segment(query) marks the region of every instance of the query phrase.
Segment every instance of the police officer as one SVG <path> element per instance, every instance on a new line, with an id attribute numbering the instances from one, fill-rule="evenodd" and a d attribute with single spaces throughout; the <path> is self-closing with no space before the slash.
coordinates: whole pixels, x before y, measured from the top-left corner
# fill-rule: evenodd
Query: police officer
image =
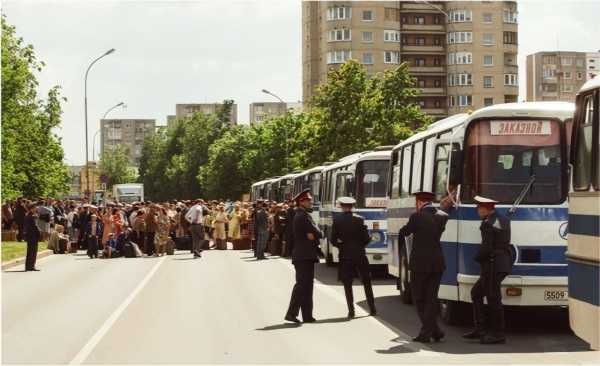
<path id="1" fill-rule="evenodd" d="M 442 275 L 445 269 L 444 259 L 440 243 L 440 239 L 445 227 L 448 217 L 445 212 L 433 207 L 432 202 L 436 196 L 432 193 L 425 191 L 415 192 L 417 211 L 410 216 L 406 225 L 400 229 L 399 234 L 400 238 L 413 234 L 412 245 L 409 260 L 410 279 L 411 289 L 418 315 L 422 324 L 419 334 L 413 341 L 425 343 L 429 343 L 432 337 L 436 342 L 443 338 L 444 334 L 437 324 L 437 317 L 439 309 L 438 294 Z"/>
<path id="2" fill-rule="evenodd" d="M 41 235 L 41 231 L 38 224 L 37 206 L 34 202 L 27 206 L 28 211 L 24 221 L 24 225 L 25 237 L 27 244 L 25 267 L 25 271 L 40 271 L 35 267 L 37 255 L 38 245 Z"/>
<path id="3" fill-rule="evenodd" d="M 310 189 L 306 189 L 298 194 L 294 199 L 298 207 L 295 211 L 293 222 L 293 239 L 294 245 L 292 253 L 292 262 L 295 268 L 296 274 L 296 283 L 292 292 L 289 307 L 284 319 L 296 323 L 300 322 L 297 318 L 299 312 L 301 309 L 303 322 L 310 323 L 317 321 L 312 315 L 313 302 L 314 264 L 318 262 L 318 251 L 319 239 L 323 236 L 309 213 L 312 211 L 312 197 L 310 193 Z"/>
<path id="4" fill-rule="evenodd" d="M 352 285 L 354 275 L 358 271 L 363 284 L 368 304 L 370 311 L 370 315 L 376 315 L 376 310 L 370 276 L 368 260 L 365 253 L 365 247 L 370 243 L 370 237 L 366 226 L 362 217 L 352 213 L 352 207 L 356 202 L 354 198 L 348 197 L 340 197 L 338 201 L 343 211 L 341 215 L 334 217 L 332 226 L 331 237 L 331 243 L 340 250 L 339 276 L 344 286 L 345 295 L 348 307 L 348 317 L 352 319 L 355 315 Z"/>
<path id="5" fill-rule="evenodd" d="M 471 291 L 475 325 L 475 329 L 462 337 L 469 339 L 480 339 L 481 344 L 497 344 L 506 342 L 504 331 L 505 326 L 501 290 L 501 282 L 510 272 L 512 264 L 512 255 L 510 249 L 510 220 L 504 216 L 495 211 L 495 205 L 497 201 L 476 195 L 475 200 L 478 204 L 477 210 L 482 221 L 480 227 L 482 243 L 475 257 L 481 268 L 481 274 Z M 484 301 L 484 296 L 489 304 L 490 315 L 489 328 L 485 330 Z"/>

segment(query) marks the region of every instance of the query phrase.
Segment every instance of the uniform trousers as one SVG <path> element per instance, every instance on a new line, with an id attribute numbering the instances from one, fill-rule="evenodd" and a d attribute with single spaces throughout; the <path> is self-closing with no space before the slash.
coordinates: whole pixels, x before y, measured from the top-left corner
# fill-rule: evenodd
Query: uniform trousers
<path id="1" fill-rule="evenodd" d="M 305 320 L 313 318 L 312 312 L 313 310 L 313 295 L 314 273 L 314 261 L 310 260 L 303 260 L 294 262 L 296 281 L 293 289 L 289 306 L 286 316 L 297 317 L 300 310 L 301 311 L 303 320 Z"/>
<path id="2" fill-rule="evenodd" d="M 202 251 L 202 245 L 204 241 L 204 229 L 202 225 L 200 224 L 193 224 L 190 226 L 190 230 L 192 237 L 192 252 L 198 254 Z"/>
<path id="3" fill-rule="evenodd" d="M 358 272 L 363 285 L 367 302 L 371 311 L 375 310 L 374 296 L 373 293 L 370 275 L 368 259 L 364 256 L 354 259 L 340 259 L 340 278 L 344 286 L 345 295 L 349 311 L 354 311 L 354 302 L 352 286 L 354 275 Z"/>
<path id="4" fill-rule="evenodd" d="M 264 258 L 264 253 L 266 248 L 269 235 L 269 232 L 266 230 L 258 230 L 257 235 L 256 252 L 255 256 L 258 258 Z"/>
<path id="5" fill-rule="evenodd" d="M 471 296 L 473 304 L 474 320 L 477 329 L 483 330 L 486 324 L 485 309 L 483 299 L 486 297 L 490 312 L 489 323 L 489 330 L 492 335 L 503 336 L 505 328 L 504 313 L 502 302 L 501 285 L 502 280 L 507 276 L 507 273 L 495 273 L 486 271 L 481 273 L 480 277 L 474 285 L 471 291 Z"/>
<path id="6" fill-rule="evenodd" d="M 422 325 L 419 335 L 431 336 L 442 333 L 437 323 L 437 318 L 439 310 L 438 293 L 442 276 L 442 272 L 417 272 L 411 271 L 411 275 L 410 282 L 412 295 L 414 299 L 417 312 Z"/>
<path id="7" fill-rule="evenodd" d="M 38 244 L 39 238 L 34 238 L 36 239 L 27 239 L 27 249 L 26 253 L 25 270 L 33 270 L 35 267 L 36 260 L 37 256 Z"/>

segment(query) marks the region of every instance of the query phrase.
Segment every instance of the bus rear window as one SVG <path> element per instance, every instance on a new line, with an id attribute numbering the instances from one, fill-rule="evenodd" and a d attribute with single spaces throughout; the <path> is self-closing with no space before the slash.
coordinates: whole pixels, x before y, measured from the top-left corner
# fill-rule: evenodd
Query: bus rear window
<path id="1" fill-rule="evenodd" d="M 565 150 L 561 148 L 559 123 L 551 120 L 530 120 L 511 119 L 507 120 L 481 120 L 471 124 L 467 132 L 464 159 L 465 166 L 462 198 L 464 202 L 473 202 L 473 197 L 479 195 L 491 198 L 505 204 L 512 204 L 532 176 L 535 175 L 534 183 L 522 203 L 527 204 L 553 204 L 562 202 L 565 198 L 564 177 L 566 159 L 563 155 Z"/>

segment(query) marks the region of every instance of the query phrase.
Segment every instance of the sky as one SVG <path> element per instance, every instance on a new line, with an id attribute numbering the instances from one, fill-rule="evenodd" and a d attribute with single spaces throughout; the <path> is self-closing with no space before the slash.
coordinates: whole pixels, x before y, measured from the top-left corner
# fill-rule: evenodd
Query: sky
<path id="1" fill-rule="evenodd" d="M 53 85 L 60 85 L 67 102 L 63 104 L 63 125 L 57 132 L 62 139 L 67 165 L 85 164 L 84 89 L 84 73 L 92 60 L 113 47 L 116 51 L 93 65 L 88 77 L 88 120 L 89 154 L 92 161 L 92 137 L 99 128 L 99 120 L 109 108 L 122 101 L 128 106 L 113 110 L 106 118 L 153 118 L 160 125 L 166 124 L 166 116 L 175 114 L 175 104 L 211 102 L 234 99 L 238 106 L 238 121 L 248 122 L 249 103 L 275 100 L 260 91 L 266 88 L 288 102 L 296 102 L 302 99 L 301 31 L 301 3 L 297 0 L 140 1 L 94 1 L 4 0 L 1 10 L 26 43 L 33 44 L 37 57 L 47 65 L 38 76 L 40 83 L 39 94 L 43 96 Z M 520 101 L 525 98 L 525 55 L 541 51 L 600 51 L 600 0 L 577 1 L 561 0 L 532 1 L 523 0 L 519 3 L 519 55 Z M 94 150 L 99 151 L 99 137 Z"/>

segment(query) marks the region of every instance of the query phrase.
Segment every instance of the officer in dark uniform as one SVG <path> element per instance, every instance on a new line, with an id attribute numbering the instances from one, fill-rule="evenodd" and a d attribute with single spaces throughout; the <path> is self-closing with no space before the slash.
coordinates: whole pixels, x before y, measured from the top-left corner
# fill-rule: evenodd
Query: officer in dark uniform
<path id="1" fill-rule="evenodd" d="M 40 271 L 35 267 L 39 241 L 41 236 L 41 232 L 37 222 L 38 218 L 37 211 L 37 204 L 32 203 L 27 206 L 28 211 L 24 221 L 24 225 L 25 237 L 27 244 L 25 267 L 25 271 Z"/>
<path id="2" fill-rule="evenodd" d="M 313 220 L 310 214 L 312 210 L 312 197 L 310 193 L 310 189 L 306 189 L 297 195 L 294 199 L 297 205 L 293 221 L 293 239 L 294 245 L 292 255 L 292 262 L 295 268 L 296 274 L 296 283 L 293 289 L 289 307 L 285 316 L 285 320 L 298 323 L 297 317 L 300 309 L 302 312 L 303 322 L 310 323 L 316 321 L 312 314 L 313 302 L 314 263 L 318 263 L 318 252 L 319 240 L 322 236 L 322 234 Z"/>
<path id="3" fill-rule="evenodd" d="M 435 196 L 432 192 L 423 191 L 415 193 L 417 211 L 411 215 L 406 225 L 399 230 L 399 237 L 405 237 L 412 234 L 413 237 L 409 260 L 410 280 L 411 288 L 417 311 L 422 324 L 419 335 L 412 340 L 428 344 L 432 337 L 436 342 L 443 338 L 444 334 L 437 324 L 437 318 L 439 309 L 438 294 L 442 275 L 445 269 L 445 264 L 440 242 L 441 235 L 444 231 L 448 216 L 445 212 L 431 206 Z"/>
<path id="4" fill-rule="evenodd" d="M 510 220 L 506 217 L 495 211 L 495 205 L 497 201 L 476 195 L 475 200 L 478 204 L 477 210 L 482 222 L 480 227 L 482 243 L 474 259 L 481 265 L 481 274 L 471 291 L 475 325 L 476 329 L 462 336 L 468 339 L 480 339 L 481 344 L 497 344 L 506 342 L 504 332 L 505 328 L 501 289 L 501 282 L 510 272 L 513 260 L 510 248 Z M 489 306 L 490 315 L 489 328 L 485 330 L 484 296 Z"/>
<path id="5" fill-rule="evenodd" d="M 348 317 L 351 318 L 355 316 L 354 303 L 352 285 L 354 275 L 358 272 L 363 283 L 367 301 L 370 311 L 370 315 L 376 315 L 376 311 L 369 269 L 369 264 L 365 252 L 365 247 L 370 243 L 370 237 L 366 226 L 362 217 L 352 213 L 352 207 L 356 202 L 354 198 L 348 197 L 340 197 L 338 201 L 343 211 L 341 215 L 334 217 L 332 226 L 331 237 L 331 244 L 340 249 L 339 260 L 339 276 L 344 285 L 345 295 L 348 307 Z"/>

